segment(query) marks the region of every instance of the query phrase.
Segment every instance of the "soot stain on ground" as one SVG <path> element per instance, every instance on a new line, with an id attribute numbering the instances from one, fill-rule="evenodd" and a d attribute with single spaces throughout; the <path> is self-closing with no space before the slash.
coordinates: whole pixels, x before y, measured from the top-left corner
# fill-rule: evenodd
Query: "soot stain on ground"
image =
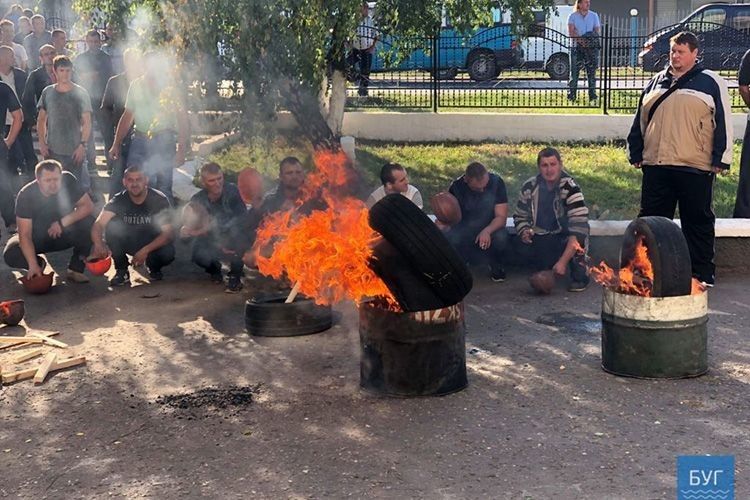
<path id="1" fill-rule="evenodd" d="M 206 416 L 211 412 L 224 414 L 228 413 L 233 415 L 246 408 L 253 402 L 253 397 L 259 393 L 261 384 L 251 386 L 206 387 L 193 392 L 160 396 L 154 401 L 160 405 L 171 408 L 177 412 L 188 412 L 195 417 L 195 411 L 201 412 Z"/>
<path id="2" fill-rule="evenodd" d="M 537 323 L 556 327 L 560 328 L 561 333 L 590 335 L 601 333 L 601 320 L 596 316 L 589 314 L 577 314 L 566 312 L 554 312 L 541 315 L 536 320 Z"/>

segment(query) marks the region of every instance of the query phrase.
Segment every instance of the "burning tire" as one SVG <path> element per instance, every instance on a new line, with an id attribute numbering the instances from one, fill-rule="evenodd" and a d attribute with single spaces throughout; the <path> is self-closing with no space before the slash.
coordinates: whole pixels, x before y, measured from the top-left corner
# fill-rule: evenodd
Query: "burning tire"
<path id="1" fill-rule="evenodd" d="M 369 211 L 369 224 L 400 252 L 404 260 L 404 267 L 410 267 L 414 272 L 432 291 L 442 303 L 416 310 L 433 309 L 453 305 L 461 301 L 469 292 L 473 285 L 472 276 L 465 263 L 439 229 L 417 206 L 400 194 L 393 194 L 387 196 L 374 205 Z M 400 286 L 392 280 L 395 271 L 378 274 L 378 268 L 373 269 L 392 291 Z"/>
<path id="2" fill-rule="evenodd" d="M 277 337 L 299 336 L 317 333 L 329 329 L 332 325 L 332 312 L 330 306 L 321 306 L 314 303 L 312 299 L 299 296 L 291 303 L 285 303 L 286 293 L 269 296 L 252 298 L 247 301 L 245 307 L 245 323 L 248 333 L 254 336 Z"/>
<path id="3" fill-rule="evenodd" d="M 621 268 L 627 266 L 635 257 L 637 242 L 639 238 L 643 238 L 643 244 L 646 248 L 648 258 L 651 262 L 653 273 L 652 297 L 671 297 L 691 294 L 692 276 L 690 256 L 686 241 L 680 227 L 668 218 L 656 216 L 648 216 L 635 219 L 626 229 L 621 250 L 620 260 Z"/>

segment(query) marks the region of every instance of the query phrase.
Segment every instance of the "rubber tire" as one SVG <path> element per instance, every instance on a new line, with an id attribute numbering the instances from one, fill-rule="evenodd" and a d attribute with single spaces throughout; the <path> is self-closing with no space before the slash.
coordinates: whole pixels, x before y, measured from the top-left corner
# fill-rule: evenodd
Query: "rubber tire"
<path id="1" fill-rule="evenodd" d="M 284 304 L 287 294 L 277 294 L 252 298 L 246 301 L 245 310 L 245 325 L 249 335 L 268 337 L 283 337 L 307 335 L 317 333 L 329 329 L 332 325 L 332 311 L 330 306 L 324 306 L 316 305 L 311 298 L 299 296 L 290 304 Z"/>
<path id="2" fill-rule="evenodd" d="M 692 279 L 691 261 L 687 243 L 680 227 L 671 220 L 665 217 L 655 216 L 639 217 L 632 221 L 626 229 L 621 249 L 620 258 L 621 267 L 625 265 L 632 259 L 634 248 L 638 235 L 642 235 L 654 270 L 654 280 L 652 290 L 652 297 L 667 297 L 688 295 L 691 293 Z"/>
<path id="3" fill-rule="evenodd" d="M 551 79 L 556 80 L 567 80 L 570 76 L 570 63 L 568 55 L 560 53 L 552 55 L 546 65 L 546 71 Z"/>
<path id="4" fill-rule="evenodd" d="M 437 306 L 429 309 L 447 307 L 458 303 L 470 292 L 473 285 L 472 276 L 464 261 L 459 255 L 445 236 L 425 213 L 405 197 L 399 194 L 390 194 L 379 201 L 369 210 L 369 225 L 378 232 L 402 254 L 405 262 L 443 302 Z"/>
<path id="5" fill-rule="evenodd" d="M 368 264 L 378 277 L 387 285 L 404 312 L 412 312 L 441 309 L 444 302 L 434 291 L 427 282 L 408 265 L 404 257 L 393 245 L 383 238 L 373 246 L 373 257 Z"/>
<path id="6" fill-rule="evenodd" d="M 491 51 L 478 51 L 469 55 L 467 63 L 467 71 L 470 78 L 475 81 L 479 82 L 491 80 L 498 74 L 496 63 L 495 56 Z"/>
<path id="7" fill-rule="evenodd" d="M 434 77 L 439 80 L 452 80 L 456 78 L 458 74 L 458 69 L 455 67 L 449 67 L 451 68 L 442 69 L 432 72 Z"/>

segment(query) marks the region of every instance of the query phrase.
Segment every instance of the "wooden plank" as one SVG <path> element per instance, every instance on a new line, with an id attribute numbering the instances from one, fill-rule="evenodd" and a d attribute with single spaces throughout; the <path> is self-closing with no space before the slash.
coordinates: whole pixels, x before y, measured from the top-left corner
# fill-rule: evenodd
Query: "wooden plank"
<path id="1" fill-rule="evenodd" d="M 38 367 L 12 372 L 8 372 L 2 373 L 2 380 L 3 384 L 7 384 L 19 381 L 33 378 L 38 370 Z M 85 364 L 86 360 L 85 356 L 79 356 L 70 358 L 59 360 L 50 368 L 50 372 L 52 372 L 71 367 Z"/>
<path id="2" fill-rule="evenodd" d="M 43 348 L 38 348 L 29 351 L 25 353 L 19 355 L 12 360 L 12 364 L 19 364 L 39 356 L 44 353 L 45 349 Z"/>
<path id="3" fill-rule="evenodd" d="M 5 344 L 23 343 L 34 344 L 40 344 L 44 342 L 44 340 L 40 338 L 34 337 L 10 336 L 0 336 L 0 343 Z"/>
<path id="4" fill-rule="evenodd" d="M 32 337 L 39 338 L 43 340 L 45 344 L 49 344 L 57 347 L 64 348 L 69 348 L 68 344 L 62 342 L 58 340 L 53 339 L 43 334 L 39 333 L 31 333 L 27 335 Z"/>
<path id="5" fill-rule="evenodd" d="M 57 354 L 53 352 L 48 354 L 44 359 L 33 378 L 35 384 L 39 384 L 43 383 L 47 375 L 54 364 L 57 358 Z"/>
<path id="6" fill-rule="evenodd" d="M 20 342 L 8 344 L 0 344 L 0 351 L 3 350 L 12 348 L 17 347 L 22 347 L 30 345 L 28 342 L 24 341 Z M 59 332 L 55 331 L 49 333 L 37 334 L 38 335 L 48 337 L 59 335 Z M 22 337 L 25 339 L 27 337 Z"/>

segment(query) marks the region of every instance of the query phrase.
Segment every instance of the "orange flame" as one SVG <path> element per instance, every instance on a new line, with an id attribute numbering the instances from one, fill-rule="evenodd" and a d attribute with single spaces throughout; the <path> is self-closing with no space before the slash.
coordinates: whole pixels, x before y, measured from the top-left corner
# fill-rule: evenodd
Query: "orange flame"
<path id="1" fill-rule="evenodd" d="M 636 241 L 633 259 L 616 272 L 603 261 L 597 266 L 588 266 L 589 274 L 596 282 L 605 287 L 614 289 L 621 293 L 648 297 L 652 297 L 652 290 L 654 278 L 653 266 L 648 256 L 648 250 L 643 241 L 643 237 L 639 236 Z M 691 288 L 691 296 L 705 292 L 705 287 L 693 277 Z M 585 254 L 584 249 L 576 243 L 578 253 Z"/>
<path id="2" fill-rule="evenodd" d="M 354 173 L 350 167 L 346 156 L 342 153 L 316 152 L 314 159 L 316 170 L 307 177 L 301 199 L 294 210 L 272 214 L 264 220 L 257 234 L 258 247 L 257 264 L 261 273 L 278 279 L 285 275 L 291 282 L 300 284 L 300 292 L 312 298 L 319 304 L 331 304 L 347 299 L 359 302 L 365 297 L 382 296 L 391 304 L 395 304 L 395 299 L 386 286 L 367 265 L 372 256 L 371 244 L 379 236 L 368 224 L 368 210 L 362 201 L 347 195 L 346 191 L 353 181 Z M 297 209 L 306 202 L 319 199 L 325 202 L 326 208 L 303 215 Z M 273 251 L 270 257 L 262 256 L 262 250 L 270 247 Z"/>

